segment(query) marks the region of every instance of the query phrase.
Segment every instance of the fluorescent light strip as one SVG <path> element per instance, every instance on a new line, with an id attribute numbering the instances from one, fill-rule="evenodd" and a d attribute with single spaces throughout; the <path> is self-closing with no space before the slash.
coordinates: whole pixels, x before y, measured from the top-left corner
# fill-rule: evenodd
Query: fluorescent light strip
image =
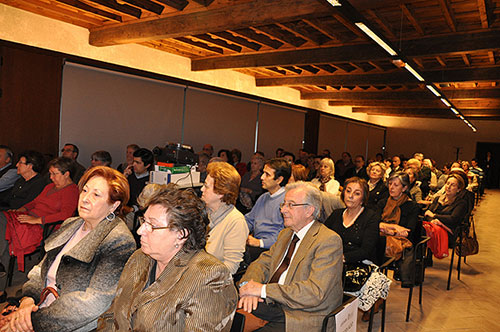
<path id="1" fill-rule="evenodd" d="M 440 98 L 440 99 L 447 107 L 451 107 L 451 104 L 444 98 Z"/>
<path id="2" fill-rule="evenodd" d="M 456 109 L 452 107 L 452 108 L 449 109 L 455 114 L 458 115 L 459 113 Z"/>
<path id="3" fill-rule="evenodd" d="M 463 116 L 461 115 L 459 115 L 459 117 L 461 120 L 465 120 Z"/>
<path id="4" fill-rule="evenodd" d="M 425 81 L 423 77 L 414 69 L 407 63 L 405 67 L 404 68 L 406 69 L 414 76 L 420 81 Z"/>
<path id="5" fill-rule="evenodd" d="M 354 24 L 373 40 L 387 52 L 392 56 L 396 56 L 398 54 L 387 44 L 375 33 L 363 23 L 359 22 Z"/>
<path id="6" fill-rule="evenodd" d="M 328 0 L 326 1 L 332 5 L 332 6 L 337 7 L 337 6 L 341 6 L 341 3 L 339 1 L 335 0 Z"/>
<path id="7" fill-rule="evenodd" d="M 427 88 L 437 97 L 441 97 L 441 94 L 431 85 L 426 85 Z"/>

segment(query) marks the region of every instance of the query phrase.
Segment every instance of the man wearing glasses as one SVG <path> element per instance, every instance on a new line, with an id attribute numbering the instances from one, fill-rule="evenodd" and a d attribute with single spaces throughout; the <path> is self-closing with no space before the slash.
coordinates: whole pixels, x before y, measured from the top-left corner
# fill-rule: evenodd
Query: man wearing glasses
<path id="1" fill-rule="evenodd" d="M 61 155 L 62 157 L 66 157 L 72 159 L 74 162 L 74 167 L 75 169 L 74 174 L 72 179 L 75 184 L 79 184 L 78 183 L 80 179 L 83 175 L 85 171 L 85 167 L 77 162 L 77 158 L 79 154 L 79 150 L 77 146 L 71 143 L 66 143 L 62 149 L 61 151 Z"/>
<path id="2" fill-rule="evenodd" d="M 285 229 L 281 231 L 275 244 L 250 265 L 240 282 L 240 299 L 238 305 L 245 313 L 248 319 L 256 319 L 250 313 L 262 320 L 270 322 L 258 331 L 321 331 L 323 318 L 342 303 L 342 242 L 339 236 L 316 220 L 321 210 L 321 198 L 319 190 L 311 184 L 303 182 L 296 182 L 286 186 L 286 193 L 281 209 L 284 219 Z"/>

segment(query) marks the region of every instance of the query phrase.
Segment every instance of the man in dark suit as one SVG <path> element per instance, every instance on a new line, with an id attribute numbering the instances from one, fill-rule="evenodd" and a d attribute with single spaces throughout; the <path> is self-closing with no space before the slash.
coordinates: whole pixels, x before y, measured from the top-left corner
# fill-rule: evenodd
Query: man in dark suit
<path id="1" fill-rule="evenodd" d="M 309 183 L 297 182 L 286 186 L 285 198 L 281 208 L 286 228 L 281 231 L 275 244 L 249 266 L 240 283 L 240 298 L 238 307 L 270 323 L 263 327 L 258 331 L 320 331 L 323 318 L 342 302 L 342 242 L 339 236 L 317 221 L 321 206 L 321 199 L 319 190 Z"/>
<path id="2" fill-rule="evenodd" d="M 364 157 L 361 155 L 357 155 L 354 159 L 354 166 L 356 167 L 351 168 L 346 175 L 346 179 L 353 177 L 358 177 L 363 179 L 368 180 L 368 176 L 366 170 Z"/>

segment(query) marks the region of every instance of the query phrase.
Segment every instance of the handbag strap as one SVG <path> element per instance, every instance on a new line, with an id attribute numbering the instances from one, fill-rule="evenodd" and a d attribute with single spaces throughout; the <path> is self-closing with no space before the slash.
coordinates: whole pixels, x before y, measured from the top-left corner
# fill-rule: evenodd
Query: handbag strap
<path id="1" fill-rule="evenodd" d="M 471 226 L 473 232 L 473 236 L 476 237 L 475 226 L 474 219 L 475 218 L 471 217 L 472 220 L 471 223 L 472 228 Z"/>

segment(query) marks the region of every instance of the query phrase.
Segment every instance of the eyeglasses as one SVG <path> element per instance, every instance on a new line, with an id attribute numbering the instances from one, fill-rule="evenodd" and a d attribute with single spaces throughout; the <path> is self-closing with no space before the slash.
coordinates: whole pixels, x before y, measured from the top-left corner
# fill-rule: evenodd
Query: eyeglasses
<path id="1" fill-rule="evenodd" d="M 155 226 L 153 225 L 143 217 L 138 217 L 138 220 L 141 226 L 145 225 L 144 226 L 146 231 L 148 232 L 152 232 L 156 230 L 167 229 L 171 227 L 167 226 Z"/>
<path id="2" fill-rule="evenodd" d="M 311 205 L 308 203 L 294 203 L 289 202 L 285 203 L 281 203 L 280 205 L 280 209 L 284 208 L 285 207 L 289 209 L 292 209 L 290 208 L 300 206 L 304 206 Z"/>

